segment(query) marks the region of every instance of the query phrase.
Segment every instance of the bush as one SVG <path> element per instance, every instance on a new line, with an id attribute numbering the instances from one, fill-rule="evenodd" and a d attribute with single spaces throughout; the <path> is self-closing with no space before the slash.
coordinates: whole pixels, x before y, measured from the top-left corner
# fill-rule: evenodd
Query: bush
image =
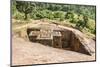
<path id="1" fill-rule="evenodd" d="M 31 15 L 31 18 L 34 19 L 40 19 L 44 18 L 44 16 L 42 12 L 40 11 L 36 12 L 38 11 L 34 11 Z"/>
<path id="2" fill-rule="evenodd" d="M 72 23 L 78 24 L 77 23 L 79 19 L 78 15 L 74 13 L 73 15 L 73 19 L 72 17 L 70 21 Z"/>
<path id="3" fill-rule="evenodd" d="M 93 34 L 97 33 L 96 32 L 95 25 L 95 21 L 94 21 L 90 19 L 89 19 L 84 27 L 84 20 L 79 20 L 76 24 L 76 28 L 82 31 L 83 30 L 84 30 Z"/>
<path id="4" fill-rule="evenodd" d="M 90 18 L 86 25 L 87 28 L 91 29 L 95 28 L 95 22 L 92 20 Z"/>
<path id="5" fill-rule="evenodd" d="M 44 13 L 44 18 L 53 19 L 54 18 L 53 13 L 52 11 L 48 10 L 43 10 L 42 13 Z"/>
<path id="6" fill-rule="evenodd" d="M 36 19 L 41 19 L 45 18 L 52 19 L 54 18 L 52 11 L 48 10 L 44 10 L 40 11 L 36 12 L 36 11 L 31 14 L 31 18 Z"/>
<path id="7" fill-rule="evenodd" d="M 55 11 L 54 14 L 54 18 L 65 18 L 65 16 L 64 12 L 60 11 Z"/>
<path id="8" fill-rule="evenodd" d="M 90 31 L 91 33 L 95 34 L 96 33 L 95 30 L 96 32 L 95 25 L 95 21 L 94 21 L 90 19 L 89 20 L 86 25 L 86 26 Z"/>
<path id="9" fill-rule="evenodd" d="M 82 30 L 83 20 L 79 20 L 76 24 L 76 26 L 75 27 L 80 30 Z"/>
<path id="10" fill-rule="evenodd" d="M 73 12 L 67 12 L 65 16 L 65 19 L 70 19 L 68 20 L 72 23 L 77 23 L 78 22 L 78 18 L 77 20 L 78 17 L 77 14 L 76 14 Z"/>
<path id="11" fill-rule="evenodd" d="M 74 18 L 69 21 L 72 23 L 77 23 L 78 21 L 78 19 L 76 18 Z"/>
<path id="12" fill-rule="evenodd" d="M 65 13 L 61 11 L 55 11 L 54 14 L 54 19 L 60 19 L 58 20 L 63 21 L 65 18 Z"/>
<path id="13" fill-rule="evenodd" d="M 17 11 L 13 16 L 15 19 L 19 20 L 23 20 L 24 18 L 24 14 L 21 13 Z"/>
<path id="14" fill-rule="evenodd" d="M 74 17 L 74 13 L 72 12 L 67 12 L 65 16 L 66 19 L 73 19 Z"/>

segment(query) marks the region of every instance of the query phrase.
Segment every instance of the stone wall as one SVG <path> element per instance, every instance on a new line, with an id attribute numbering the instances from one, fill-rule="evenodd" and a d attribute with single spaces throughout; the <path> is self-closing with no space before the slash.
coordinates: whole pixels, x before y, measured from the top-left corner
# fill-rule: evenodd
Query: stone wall
<path id="1" fill-rule="evenodd" d="M 62 36 L 61 37 L 62 44 L 62 48 L 68 48 L 70 45 L 70 41 L 71 31 L 67 30 L 60 30 Z"/>
<path id="2" fill-rule="evenodd" d="M 81 44 L 79 40 L 75 35 L 74 33 L 71 33 L 71 35 L 70 39 L 71 37 L 70 42 L 70 46 L 71 50 L 75 51 L 79 51 L 80 45 Z"/>
<path id="3" fill-rule="evenodd" d="M 27 34 L 28 36 L 30 32 L 33 31 L 40 31 L 40 29 L 38 28 L 27 28 Z"/>
<path id="4" fill-rule="evenodd" d="M 48 40 L 44 39 L 40 40 L 42 39 L 39 40 L 38 38 L 37 42 L 48 46 L 52 46 L 53 42 L 52 40 L 49 40 L 47 39 Z"/>
<path id="5" fill-rule="evenodd" d="M 53 39 L 53 47 L 60 48 L 62 48 L 62 45 L 61 36 L 54 36 Z"/>
<path id="6" fill-rule="evenodd" d="M 71 33 L 71 37 L 70 46 L 71 50 L 82 53 L 90 55 L 93 55 L 91 54 L 95 52 L 95 46 L 94 48 L 95 45 L 94 40 L 93 42 L 94 44 L 90 44 L 89 42 L 91 39 L 90 40 L 84 37 L 85 36 L 81 36 L 78 34 L 73 32 Z"/>

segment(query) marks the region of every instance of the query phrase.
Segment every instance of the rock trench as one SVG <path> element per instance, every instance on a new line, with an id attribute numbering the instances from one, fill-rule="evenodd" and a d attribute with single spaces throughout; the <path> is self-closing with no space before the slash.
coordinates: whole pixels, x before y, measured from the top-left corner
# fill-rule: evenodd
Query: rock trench
<path id="1" fill-rule="evenodd" d="M 51 47 L 63 49 L 70 50 L 82 53 L 89 55 L 93 55 L 95 52 L 95 41 L 91 39 L 87 38 L 86 37 L 83 33 L 78 30 L 71 28 L 66 27 L 59 25 L 51 24 L 45 23 L 47 24 L 40 24 L 36 27 L 27 27 L 27 28 L 26 32 L 27 30 L 28 39 L 32 42 L 36 42 L 41 43 L 45 45 L 51 46 Z"/>

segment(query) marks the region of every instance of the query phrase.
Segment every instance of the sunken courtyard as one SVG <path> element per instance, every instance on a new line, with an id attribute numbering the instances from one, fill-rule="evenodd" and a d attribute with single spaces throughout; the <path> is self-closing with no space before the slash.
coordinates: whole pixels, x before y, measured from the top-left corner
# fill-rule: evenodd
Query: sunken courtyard
<path id="1" fill-rule="evenodd" d="M 37 42 L 43 44 L 43 45 L 52 47 L 62 49 L 74 51 L 81 53 L 83 53 L 89 55 L 93 55 L 91 54 L 95 53 L 95 42 L 91 39 L 86 38 L 83 33 L 77 30 L 70 28 L 66 28 L 62 26 L 54 24 L 51 24 L 45 23 L 43 24 L 39 24 L 38 26 L 34 27 L 28 27 L 27 29 L 27 33 L 29 41 L 33 42 Z"/>

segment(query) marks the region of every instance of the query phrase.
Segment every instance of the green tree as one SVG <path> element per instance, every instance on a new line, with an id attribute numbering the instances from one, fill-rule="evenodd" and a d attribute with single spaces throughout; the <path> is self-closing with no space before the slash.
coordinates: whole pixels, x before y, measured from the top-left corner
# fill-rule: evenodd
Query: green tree
<path id="1" fill-rule="evenodd" d="M 79 20 L 76 25 L 76 28 L 80 30 L 82 29 L 83 21 L 84 20 Z"/>
<path id="2" fill-rule="evenodd" d="M 49 4 L 48 10 L 55 11 L 60 11 L 62 9 L 61 5 L 55 4 Z"/>
<path id="3" fill-rule="evenodd" d="M 14 0 L 12 0 L 12 12 L 13 16 L 16 11 L 16 1 Z"/>
<path id="4" fill-rule="evenodd" d="M 84 22 L 82 26 L 83 28 L 86 27 L 86 26 L 88 22 L 88 17 L 87 16 L 83 16 L 83 18 Z"/>
<path id="5" fill-rule="evenodd" d="M 74 13 L 70 11 L 71 12 L 67 12 L 65 16 L 66 19 L 73 19 L 74 17 Z"/>
<path id="6" fill-rule="evenodd" d="M 80 21 L 80 18 L 76 25 L 76 29 L 77 28 L 80 30 L 85 28 L 83 27 L 87 27 L 88 19 L 88 17 L 87 16 L 83 16 L 83 20 L 81 19 Z"/>
<path id="7" fill-rule="evenodd" d="M 64 12 L 60 11 L 55 11 L 54 14 L 54 18 L 65 18 L 65 16 Z"/>
<path id="8" fill-rule="evenodd" d="M 28 17 L 27 17 L 30 12 L 31 14 L 34 4 L 32 4 L 32 2 L 19 1 L 16 1 L 16 7 L 19 12 L 24 13 L 24 18 L 26 21 Z"/>

